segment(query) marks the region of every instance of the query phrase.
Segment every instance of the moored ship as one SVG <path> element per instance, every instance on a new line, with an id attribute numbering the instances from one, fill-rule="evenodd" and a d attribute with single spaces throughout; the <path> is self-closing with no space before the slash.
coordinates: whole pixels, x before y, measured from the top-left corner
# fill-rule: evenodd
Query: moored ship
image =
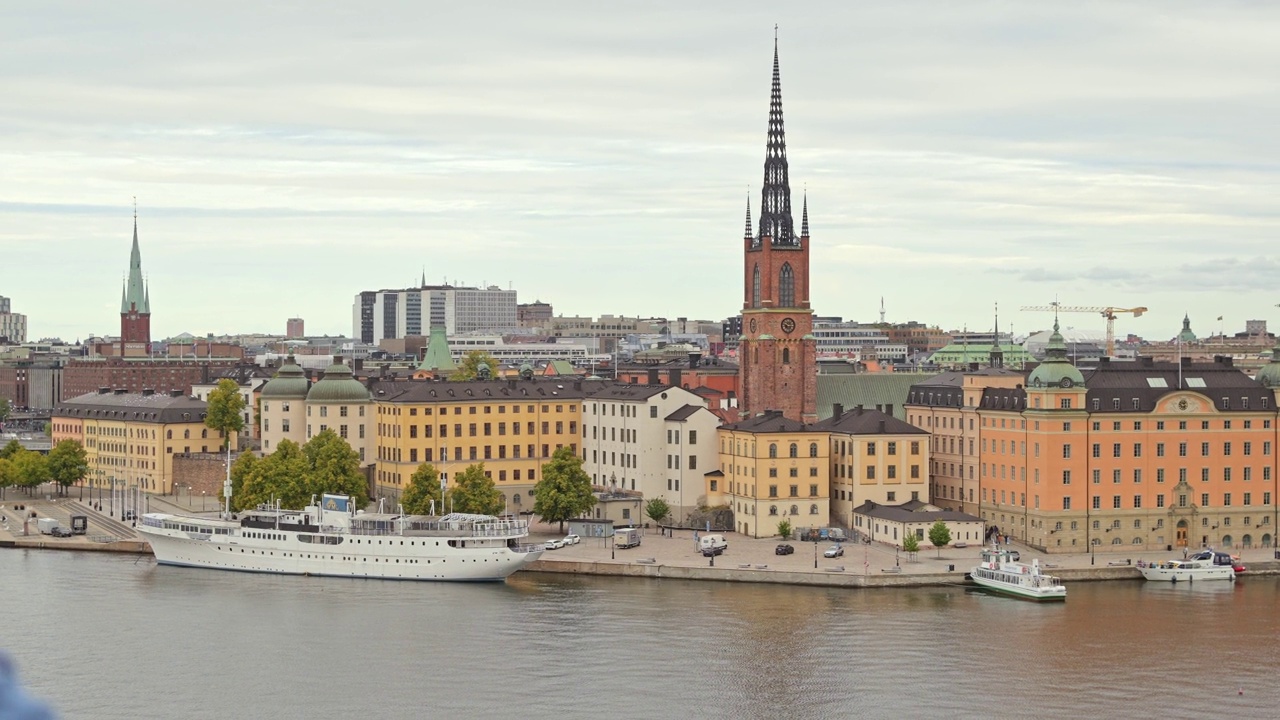
<path id="1" fill-rule="evenodd" d="M 1157 563 L 1147 563 L 1140 560 L 1138 567 L 1144 578 L 1149 581 L 1178 582 L 1188 582 L 1212 580 L 1234 580 L 1237 572 L 1237 565 L 1229 554 L 1207 549 L 1180 561 L 1176 559 Z M 1243 566 L 1239 566 L 1239 571 L 1243 571 Z"/>
<path id="2" fill-rule="evenodd" d="M 1038 560 L 1033 560 L 1030 565 L 1012 560 L 1011 550 L 995 548 L 984 549 L 981 555 L 981 562 L 971 570 L 970 577 L 978 585 L 993 591 L 1025 599 L 1041 601 L 1059 601 L 1066 599 L 1066 589 L 1057 577 L 1041 574 Z"/>
<path id="3" fill-rule="evenodd" d="M 265 573 L 433 581 L 500 581 L 540 556 L 545 546 L 521 543 L 528 536 L 529 522 L 521 518 L 452 513 L 437 517 L 355 511 L 348 496 L 328 495 L 300 511 L 263 507 L 243 512 L 234 520 L 156 513 L 144 514 L 137 530 L 148 541 L 159 564 Z"/>

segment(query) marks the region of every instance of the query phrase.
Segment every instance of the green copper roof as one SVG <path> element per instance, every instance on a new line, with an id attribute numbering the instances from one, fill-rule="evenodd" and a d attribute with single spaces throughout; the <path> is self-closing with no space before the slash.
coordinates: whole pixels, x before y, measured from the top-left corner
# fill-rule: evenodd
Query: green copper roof
<path id="1" fill-rule="evenodd" d="M 121 313 L 129 313 L 132 309 L 141 314 L 149 314 L 149 293 L 142 276 L 140 254 L 137 229 L 136 215 L 135 220 L 129 274 L 122 295 L 122 304 Z"/>
<path id="2" fill-rule="evenodd" d="M 1197 337 L 1191 329 L 1188 315 L 1184 315 L 1184 317 L 1182 329 L 1176 337 L 1177 341 L 1184 343 L 1197 342 Z"/>
<path id="3" fill-rule="evenodd" d="M 1264 387 L 1273 388 L 1280 388 L 1280 338 L 1277 338 L 1277 344 L 1273 349 L 1273 355 L 1272 360 L 1258 371 L 1256 378 Z"/>
<path id="4" fill-rule="evenodd" d="M 424 371 L 440 371 L 451 372 L 456 369 L 456 364 L 453 360 L 447 343 L 446 328 L 434 325 L 431 329 L 428 344 L 424 356 L 417 369 Z"/>
<path id="5" fill-rule="evenodd" d="M 371 394 L 365 386 L 354 378 L 350 367 L 339 362 L 328 367 L 325 371 L 323 378 L 312 386 L 306 397 L 308 402 L 323 402 L 327 403 L 346 402 L 368 402 L 371 398 Z"/>
<path id="6" fill-rule="evenodd" d="M 1083 374 L 1067 360 L 1067 349 L 1056 318 L 1047 347 L 1045 361 L 1033 370 L 1026 381 L 1030 387 L 1064 387 L 1069 388 L 1075 385 L 1084 386 Z"/>
<path id="7" fill-rule="evenodd" d="M 299 399 L 306 399 L 310 384 L 303 371 L 290 357 L 271 380 L 266 383 L 260 393 L 262 398 Z"/>
<path id="8" fill-rule="evenodd" d="M 878 409 L 900 420 L 905 420 L 905 405 L 911 386 L 937 375 L 933 373 L 888 372 L 880 373 L 818 374 L 817 379 L 817 410 L 820 420 L 833 416 L 833 405 L 839 403 L 848 411 L 860 405 L 867 409 Z"/>

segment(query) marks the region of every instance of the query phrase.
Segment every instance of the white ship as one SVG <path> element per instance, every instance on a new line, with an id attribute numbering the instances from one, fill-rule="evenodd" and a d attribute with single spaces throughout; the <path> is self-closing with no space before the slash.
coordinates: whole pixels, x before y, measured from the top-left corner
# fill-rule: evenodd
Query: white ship
<path id="1" fill-rule="evenodd" d="M 297 511 L 265 508 L 242 512 L 236 521 L 159 513 L 145 513 L 137 530 L 148 541 L 159 564 L 253 572 L 343 577 L 444 581 L 500 581 L 540 556 L 545 546 L 520 543 L 529 535 L 527 519 L 453 513 L 438 517 L 354 511 L 347 496 L 324 495 L 321 502 Z"/>
<path id="2" fill-rule="evenodd" d="M 1212 580 L 1235 580 L 1236 570 L 1231 555 L 1210 550 L 1204 550 L 1184 560 L 1171 560 L 1164 562 L 1148 564 L 1140 560 L 1138 564 L 1139 570 L 1147 581 L 1179 582 L 1188 582 Z"/>
<path id="3" fill-rule="evenodd" d="M 1011 551 L 993 548 L 982 551 L 980 564 L 971 570 L 970 577 L 976 584 L 994 591 L 1026 599 L 1041 601 L 1066 600 L 1066 589 L 1057 577 L 1041 574 L 1038 560 L 1033 560 L 1031 565 L 1013 561 Z"/>

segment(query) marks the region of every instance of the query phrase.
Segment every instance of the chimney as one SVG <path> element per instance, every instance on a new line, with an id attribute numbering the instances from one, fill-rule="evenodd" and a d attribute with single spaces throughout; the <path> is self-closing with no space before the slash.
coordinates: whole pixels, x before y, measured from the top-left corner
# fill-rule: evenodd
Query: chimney
<path id="1" fill-rule="evenodd" d="M 575 379 L 573 382 L 573 389 L 576 391 L 581 391 L 583 386 L 581 379 Z"/>
<path id="2" fill-rule="evenodd" d="M 1181 365 L 1186 366 L 1190 366 L 1192 363 L 1192 358 L 1190 357 L 1184 356 L 1180 358 Z"/>
<path id="3" fill-rule="evenodd" d="M 152 396 L 154 393 L 154 389 L 148 388 L 143 388 L 141 394 L 144 396 Z"/>
<path id="4" fill-rule="evenodd" d="M 1153 367 L 1154 362 L 1154 358 L 1147 356 L 1141 357 L 1142 367 Z"/>
<path id="5" fill-rule="evenodd" d="M 508 388 L 513 390 L 517 388 L 517 380 L 513 378 L 507 379 Z"/>
<path id="6" fill-rule="evenodd" d="M 334 355 L 332 359 L 332 364 L 337 365 L 343 364 L 343 356 L 339 354 L 340 355 Z"/>
<path id="7" fill-rule="evenodd" d="M 1104 356 L 1099 358 L 1099 362 L 1102 364 L 1109 364 L 1111 360 L 1111 358 L 1107 356 Z"/>
<path id="8" fill-rule="evenodd" d="M 979 363 L 974 362 L 969 364 L 969 371 L 974 372 L 979 371 L 980 367 Z"/>
<path id="9" fill-rule="evenodd" d="M 358 372 L 363 370 L 363 366 L 364 362 L 363 358 L 357 358 L 353 360 L 353 369 Z"/>
<path id="10" fill-rule="evenodd" d="M 98 387 L 98 394 L 110 394 L 112 389 L 108 387 Z"/>
<path id="11" fill-rule="evenodd" d="M 855 406 L 855 411 L 857 415 L 861 415 L 863 413 L 864 407 L 862 404 L 859 404 Z"/>
<path id="12" fill-rule="evenodd" d="M 128 393 L 126 392 L 128 392 L 126 388 L 117 388 L 113 391 L 115 395 L 123 395 Z"/>
<path id="13" fill-rule="evenodd" d="M 668 372 L 668 384 L 673 387 L 682 387 L 682 370 L 678 369 L 670 369 Z"/>
<path id="14" fill-rule="evenodd" d="M 886 434 L 886 420 L 882 419 L 879 422 L 879 430 L 880 434 Z"/>
<path id="15" fill-rule="evenodd" d="M 840 403 L 835 403 L 832 408 L 833 417 L 838 420 L 842 415 L 844 411 L 844 406 Z"/>
<path id="16" fill-rule="evenodd" d="M 660 383 L 658 370 L 654 368 L 650 368 L 648 371 L 648 385 L 659 385 Z"/>
<path id="17" fill-rule="evenodd" d="M 690 369 L 696 369 L 698 365 L 701 358 L 701 352 L 688 352 L 689 366 Z"/>
<path id="18" fill-rule="evenodd" d="M 169 396 L 174 398 L 181 397 L 185 394 L 182 390 L 173 389 L 168 392 Z"/>

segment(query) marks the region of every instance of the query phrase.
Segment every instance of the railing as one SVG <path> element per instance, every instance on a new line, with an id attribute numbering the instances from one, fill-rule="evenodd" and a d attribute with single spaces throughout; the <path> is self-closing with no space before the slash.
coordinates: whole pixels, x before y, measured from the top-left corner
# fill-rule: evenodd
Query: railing
<path id="1" fill-rule="evenodd" d="M 517 545 L 510 545 L 508 546 L 511 551 L 515 553 L 528 553 L 545 550 L 545 544 L 521 544 Z"/>

